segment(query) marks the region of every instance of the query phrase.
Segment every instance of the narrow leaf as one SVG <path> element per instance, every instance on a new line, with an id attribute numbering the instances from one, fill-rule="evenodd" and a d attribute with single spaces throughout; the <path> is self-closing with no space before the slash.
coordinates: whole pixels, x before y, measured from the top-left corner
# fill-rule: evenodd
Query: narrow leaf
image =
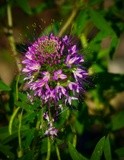
<path id="1" fill-rule="evenodd" d="M 86 158 L 82 155 L 75 149 L 71 143 L 68 143 L 69 148 L 69 152 L 72 159 L 75 160 L 87 160 L 87 158 Z"/>
<path id="2" fill-rule="evenodd" d="M 111 27 L 110 26 L 106 20 L 105 20 L 104 16 L 101 16 L 103 15 L 98 12 L 94 10 L 90 9 L 89 12 L 91 18 L 93 22 L 97 28 L 110 34 L 112 31 Z"/>
<path id="3" fill-rule="evenodd" d="M 91 160 L 101 160 L 101 157 L 103 152 L 105 140 L 105 137 L 102 137 L 96 145 L 96 146 L 91 156 Z"/>
<path id="4" fill-rule="evenodd" d="M 109 138 L 108 135 L 106 139 L 105 138 L 104 149 L 104 155 L 106 160 L 112 160 L 111 153 L 111 151 Z"/>

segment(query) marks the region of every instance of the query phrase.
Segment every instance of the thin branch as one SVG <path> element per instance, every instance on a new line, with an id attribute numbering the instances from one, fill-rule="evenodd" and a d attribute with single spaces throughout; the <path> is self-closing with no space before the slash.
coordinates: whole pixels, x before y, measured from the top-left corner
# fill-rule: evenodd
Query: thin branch
<path id="1" fill-rule="evenodd" d="M 63 34 L 68 28 L 74 19 L 77 13 L 78 9 L 76 8 L 74 9 L 73 9 L 71 14 L 61 29 L 58 35 L 59 36 L 61 37 Z"/>
<path id="2" fill-rule="evenodd" d="M 7 34 L 8 32 L 8 39 L 12 52 L 14 58 L 17 66 L 18 72 L 21 71 L 21 67 L 22 69 L 21 64 L 19 58 L 18 59 L 17 54 L 15 42 L 13 34 L 12 26 L 13 27 L 12 12 L 11 6 L 8 2 L 7 7 L 7 17 L 8 29 Z"/>

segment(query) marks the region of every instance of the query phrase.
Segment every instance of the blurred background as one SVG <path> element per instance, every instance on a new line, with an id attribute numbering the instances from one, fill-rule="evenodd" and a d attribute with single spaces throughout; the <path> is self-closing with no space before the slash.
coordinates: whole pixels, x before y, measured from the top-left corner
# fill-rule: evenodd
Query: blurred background
<path id="1" fill-rule="evenodd" d="M 13 85 L 15 83 L 16 77 L 21 70 L 21 61 L 27 49 L 27 47 L 39 37 L 43 35 L 47 35 L 53 33 L 58 36 L 62 36 L 66 34 L 74 36 L 80 48 L 82 54 L 83 53 L 85 61 L 85 66 L 89 73 L 88 85 L 86 87 L 86 92 L 82 101 L 83 103 L 79 108 L 82 114 L 76 113 L 75 117 L 79 118 L 75 121 L 76 131 L 78 135 L 77 142 L 77 150 L 87 156 L 92 153 L 93 149 L 100 138 L 105 135 L 109 135 L 110 139 L 111 153 L 113 160 L 124 159 L 124 1 L 122 0 L 34 0 L 0 0 L 0 128 L 0 141 L 2 142 L 7 136 L 5 136 L 3 128 L 8 125 L 11 116 L 13 112 L 14 96 L 13 97 L 14 92 Z M 0 152 L 3 154 L 2 146 L 0 148 Z"/>

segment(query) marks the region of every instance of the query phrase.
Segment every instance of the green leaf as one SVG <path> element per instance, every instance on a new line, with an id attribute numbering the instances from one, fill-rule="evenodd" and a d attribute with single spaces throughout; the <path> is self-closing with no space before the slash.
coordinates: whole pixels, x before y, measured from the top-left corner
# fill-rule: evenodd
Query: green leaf
<path id="1" fill-rule="evenodd" d="M 37 114 L 35 112 L 31 112 L 23 116 L 23 122 L 27 124 L 27 123 L 31 123 L 35 121 L 34 120 Z"/>
<path id="2" fill-rule="evenodd" d="M 5 83 L 0 80 L 0 91 L 10 91 L 12 89 L 10 87 L 5 84 Z"/>
<path id="3" fill-rule="evenodd" d="M 26 101 L 21 102 L 17 101 L 16 103 L 15 101 L 15 105 L 24 109 L 27 111 L 32 111 L 33 109 L 33 107 L 25 102 Z"/>
<path id="4" fill-rule="evenodd" d="M 89 44 L 88 46 L 90 50 L 91 48 L 91 51 L 95 51 L 99 53 L 99 52 L 101 48 L 100 44 L 101 44 L 102 39 L 108 36 L 108 34 L 107 34 L 103 31 L 102 31 L 98 33 L 97 34 Z"/>
<path id="5" fill-rule="evenodd" d="M 86 25 L 88 20 L 88 17 L 87 10 L 81 10 L 79 14 L 78 13 L 78 17 L 77 17 L 75 22 L 74 29 L 73 33 L 77 33 L 75 34 L 80 35 L 82 31 Z"/>
<path id="6" fill-rule="evenodd" d="M 29 5 L 28 0 L 16 0 L 16 4 L 26 13 L 30 15 L 32 14 L 31 7 Z"/>
<path id="7" fill-rule="evenodd" d="M 89 160 L 101 160 L 101 157 L 103 152 L 105 140 L 105 137 L 102 137 L 96 145 L 96 146 L 91 156 L 91 159 Z"/>
<path id="8" fill-rule="evenodd" d="M 70 142 L 68 143 L 69 149 L 68 147 L 70 155 L 73 160 L 87 160 L 87 158 L 80 154 L 73 146 Z"/>
<path id="9" fill-rule="evenodd" d="M 99 65 L 96 63 L 97 64 L 94 63 L 91 68 L 92 68 L 92 72 L 94 73 L 103 72 L 104 70 L 104 68 L 103 68 Z"/>
<path id="10" fill-rule="evenodd" d="M 19 92 L 19 99 L 21 99 L 23 101 L 27 101 L 27 95 L 23 93 Z"/>
<path id="11" fill-rule="evenodd" d="M 112 160 L 111 153 L 111 151 L 109 138 L 108 135 L 106 139 L 105 138 L 104 149 L 104 155 L 106 160 Z"/>
<path id="12" fill-rule="evenodd" d="M 118 148 L 116 151 L 115 149 L 115 152 L 119 157 L 124 157 L 124 147 L 120 147 L 122 148 Z"/>
<path id="13" fill-rule="evenodd" d="M 111 39 L 111 44 L 109 48 L 107 49 L 109 49 L 108 54 L 110 51 L 110 55 L 111 59 L 114 53 L 114 49 L 115 50 L 119 41 L 117 36 L 115 32 L 111 27 L 108 22 L 104 17 L 104 15 L 103 15 L 98 12 L 94 10 L 90 9 L 89 12 L 89 16 L 90 14 L 91 19 L 94 24 L 100 31 L 98 34 L 100 33 L 101 36 L 102 34 L 100 42 L 104 37 L 110 37 Z M 97 36 L 97 40 L 98 39 L 97 35 L 95 38 L 95 40 Z"/>
<path id="14" fill-rule="evenodd" d="M 110 34 L 108 35 L 111 35 L 112 30 L 110 26 L 106 20 L 105 20 L 104 16 L 101 16 L 103 15 L 98 12 L 94 10 L 90 9 L 89 12 L 91 19 L 95 25 L 98 29 L 106 32 Z"/>
<path id="15" fill-rule="evenodd" d="M 112 130 L 116 130 L 120 129 L 124 127 L 124 111 L 120 111 L 122 112 L 119 112 L 112 116 L 111 119 Z"/>

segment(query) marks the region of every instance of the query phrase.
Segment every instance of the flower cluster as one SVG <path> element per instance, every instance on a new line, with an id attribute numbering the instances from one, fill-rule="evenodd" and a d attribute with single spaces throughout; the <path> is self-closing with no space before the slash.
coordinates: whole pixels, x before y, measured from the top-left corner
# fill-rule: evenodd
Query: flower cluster
<path id="1" fill-rule="evenodd" d="M 29 89 L 33 91 L 34 95 L 40 97 L 44 103 L 51 102 L 59 102 L 59 100 L 63 100 L 64 103 L 69 103 L 71 106 L 72 100 L 76 100 L 79 98 L 77 98 L 79 94 L 83 89 L 83 82 L 87 74 L 87 72 L 83 69 L 82 64 L 84 61 L 83 57 L 80 55 L 76 45 L 73 45 L 68 36 L 65 36 L 62 38 L 57 37 L 52 34 L 48 36 L 43 36 L 36 41 L 29 47 L 27 52 L 26 53 L 25 58 L 22 62 L 25 66 L 23 70 L 23 72 L 26 76 L 25 80 L 27 80 Z"/>
<path id="2" fill-rule="evenodd" d="M 31 102 L 33 101 L 33 97 L 39 97 L 44 105 L 46 104 L 49 108 L 50 107 L 49 105 L 53 106 L 57 106 L 58 110 L 60 110 L 60 106 L 62 108 L 63 103 L 64 105 L 68 104 L 71 105 L 73 100 L 78 100 L 79 95 L 84 89 L 84 81 L 87 75 L 87 73 L 83 67 L 83 63 L 84 61 L 83 56 L 79 54 L 79 51 L 76 45 L 72 43 L 71 39 L 67 36 L 67 35 L 61 38 L 53 35 L 53 34 L 48 35 L 50 36 L 43 36 L 39 38 L 29 47 L 28 46 L 28 51 L 26 52 L 24 60 L 21 62 L 25 65 L 22 71 L 25 75 L 25 79 L 23 80 L 27 81 L 27 85 L 32 94 L 28 93 L 28 97 L 32 97 Z M 49 120 L 49 125 L 48 130 L 44 134 L 53 136 L 57 134 L 57 130 L 53 127 L 52 123 L 53 122 Z M 56 110 L 55 108 L 56 112 L 59 112 Z"/>

